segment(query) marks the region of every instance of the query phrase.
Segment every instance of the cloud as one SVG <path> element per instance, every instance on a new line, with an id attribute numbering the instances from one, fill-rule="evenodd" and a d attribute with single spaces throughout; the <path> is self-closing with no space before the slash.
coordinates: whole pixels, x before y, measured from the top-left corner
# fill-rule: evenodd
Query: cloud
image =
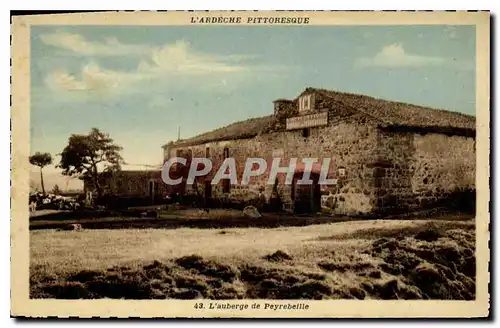
<path id="1" fill-rule="evenodd" d="M 128 44 L 120 42 L 116 37 L 108 37 L 104 38 L 104 42 L 94 41 L 90 41 L 86 39 L 81 35 L 62 31 L 55 31 L 57 32 L 40 35 L 40 40 L 45 44 L 80 55 L 91 56 L 120 56 L 129 55 L 148 56 L 155 60 L 162 62 L 162 59 L 166 56 L 168 60 L 177 57 L 189 57 L 194 60 L 198 60 L 202 59 L 209 60 L 224 60 L 230 62 L 234 62 L 255 59 L 256 55 L 242 54 L 231 54 L 223 56 L 216 56 L 193 52 L 189 43 L 183 40 L 179 40 L 169 45 L 159 46 L 155 46 L 143 44 Z"/>
<path id="2" fill-rule="evenodd" d="M 44 44 L 52 46 L 81 55 L 100 56 L 111 56 L 134 55 L 142 55 L 151 52 L 151 47 L 147 45 L 133 44 L 123 44 L 113 37 L 105 38 L 104 42 L 89 41 L 79 34 L 70 33 L 61 31 L 56 31 L 55 33 L 43 34 L 39 37 Z"/>
<path id="3" fill-rule="evenodd" d="M 450 39 L 455 39 L 458 37 L 458 33 L 456 27 L 451 25 L 444 27 L 444 31 L 445 37 L 446 37 Z"/>
<path id="4" fill-rule="evenodd" d="M 104 70 L 95 63 L 92 62 L 82 68 L 81 74 L 80 78 L 63 70 L 59 70 L 51 73 L 46 80 L 49 85 L 54 88 L 57 89 L 69 91 L 101 91 L 107 89 L 117 88 L 121 84 L 125 82 L 126 74 L 122 74 L 118 72 L 109 70 Z"/>
<path id="5" fill-rule="evenodd" d="M 191 47 L 189 43 L 183 40 L 178 40 L 175 43 L 154 49 L 153 50 L 149 62 L 143 60 L 139 65 L 139 71 L 149 73 L 165 72 L 193 74 L 208 74 L 220 72 L 236 72 L 247 71 L 250 67 L 239 64 L 245 57 L 238 58 L 234 55 L 225 57 L 217 55 L 203 53 L 194 51 Z"/>
<path id="6" fill-rule="evenodd" d="M 121 90 L 122 88 L 130 86 L 134 83 L 148 78 L 148 75 L 104 69 L 94 62 L 90 62 L 82 68 L 78 74 L 71 73 L 62 69 L 51 72 L 45 79 L 46 84 L 54 91 L 84 94 L 95 94 L 104 95 L 111 92 Z"/>
<path id="7" fill-rule="evenodd" d="M 196 51 L 186 40 L 181 40 L 158 47 L 152 47 L 144 45 L 134 45 L 124 44 L 115 39 L 109 39 L 105 42 L 92 42 L 87 40 L 80 35 L 63 32 L 57 32 L 52 34 L 46 34 L 41 36 L 43 43 L 51 45 L 83 55 L 96 56 L 103 55 L 108 56 L 139 55 L 136 68 L 129 71 L 121 71 L 105 69 L 99 66 L 95 61 L 91 61 L 82 67 L 81 71 L 71 73 L 63 69 L 50 72 L 45 81 L 53 90 L 73 92 L 105 92 L 119 89 L 141 81 L 150 80 L 160 80 L 164 82 L 170 80 L 177 82 L 183 77 L 190 77 L 192 81 L 205 82 L 200 79 L 201 75 L 219 81 L 224 80 L 230 75 L 268 71 L 275 71 L 275 68 L 250 63 L 256 56 L 233 54 L 223 55 L 207 53 Z M 196 76 L 196 80 L 191 77 Z"/>
<path id="8" fill-rule="evenodd" d="M 442 65 L 446 62 L 445 58 L 438 57 L 424 56 L 407 53 L 401 44 L 396 43 L 384 47 L 373 57 L 367 57 L 359 58 L 356 62 L 357 66 L 364 67 L 410 67 L 433 66 L 438 66 Z"/>

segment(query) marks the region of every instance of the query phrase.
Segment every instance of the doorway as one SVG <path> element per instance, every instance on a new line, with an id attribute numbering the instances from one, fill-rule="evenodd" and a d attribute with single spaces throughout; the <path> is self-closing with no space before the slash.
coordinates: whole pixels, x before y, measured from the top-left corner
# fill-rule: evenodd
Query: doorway
<path id="1" fill-rule="evenodd" d="M 294 213 L 299 214 L 310 214 L 319 212 L 321 208 L 321 192 L 319 183 L 319 174 L 315 173 L 311 173 L 310 179 L 314 182 L 311 184 L 299 184 L 296 182 L 302 178 L 304 172 L 298 172 L 294 174 L 292 182 L 292 189 L 291 196 L 294 206 Z"/>
<path id="2" fill-rule="evenodd" d="M 208 203 L 212 197 L 212 185 L 210 180 L 205 180 L 204 185 L 204 193 L 205 201 Z"/>
<path id="3" fill-rule="evenodd" d="M 155 196 L 157 187 L 156 189 L 155 181 L 154 180 L 150 180 L 149 183 L 149 193 L 151 201 L 151 204 L 155 204 L 156 198 Z"/>

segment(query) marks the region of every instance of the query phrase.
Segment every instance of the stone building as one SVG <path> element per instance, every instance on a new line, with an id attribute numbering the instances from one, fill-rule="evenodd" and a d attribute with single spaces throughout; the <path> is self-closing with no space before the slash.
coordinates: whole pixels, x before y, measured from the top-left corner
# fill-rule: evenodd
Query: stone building
<path id="1" fill-rule="evenodd" d="M 161 170 L 124 170 L 116 172 L 102 172 L 99 176 L 99 184 L 102 188 L 103 195 L 107 198 L 111 196 L 128 206 L 157 204 L 162 202 L 164 197 L 167 193 L 167 185 L 161 180 Z M 93 183 L 90 178 L 84 178 L 84 191 L 88 198 L 92 198 L 92 195 L 96 196 L 96 191 Z"/>
<path id="2" fill-rule="evenodd" d="M 215 169 L 227 157 L 236 158 L 238 178 L 240 182 L 245 161 L 249 157 L 264 157 L 270 163 L 273 157 L 282 157 L 281 166 L 286 165 L 291 157 L 304 158 L 332 158 L 328 178 L 336 179 L 336 185 L 317 185 L 317 174 L 312 174 L 313 186 L 296 185 L 296 178 L 291 185 L 284 184 L 284 175 L 280 175 L 274 185 L 267 184 L 267 176 L 253 177 L 247 186 L 228 184 L 229 180 L 223 180 L 215 186 L 210 183 L 216 169 L 193 187 L 183 183 L 176 188 L 182 193 L 193 193 L 195 188 L 210 199 L 223 197 L 236 200 L 248 200 L 262 191 L 268 200 L 273 192 L 279 195 L 286 208 L 299 212 L 318 212 L 321 205 L 330 208 L 332 213 L 350 215 L 376 215 L 402 212 L 449 205 L 458 199 L 471 203 L 475 202 L 475 117 L 459 113 L 373 98 L 368 96 L 311 88 L 307 88 L 294 100 L 280 99 L 274 101 L 274 111 L 272 115 L 245 120 L 184 140 L 168 143 L 163 146 L 165 160 L 171 157 L 208 157 L 213 161 Z"/>

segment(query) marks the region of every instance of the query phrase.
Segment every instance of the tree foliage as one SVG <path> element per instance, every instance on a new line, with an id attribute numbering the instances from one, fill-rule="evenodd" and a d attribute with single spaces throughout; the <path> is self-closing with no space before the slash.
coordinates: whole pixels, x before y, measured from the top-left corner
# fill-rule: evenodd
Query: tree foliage
<path id="1" fill-rule="evenodd" d="M 50 153 L 44 153 L 36 152 L 35 154 L 30 156 L 29 158 L 29 162 L 33 165 L 40 167 L 40 177 L 41 181 L 42 193 L 45 194 L 42 169 L 46 166 L 52 164 L 53 159 Z"/>
<path id="2" fill-rule="evenodd" d="M 38 166 L 42 168 L 52 163 L 52 157 L 50 153 L 44 153 L 36 152 L 35 154 L 29 157 L 29 162 L 33 165 Z"/>
<path id="3" fill-rule="evenodd" d="M 102 189 L 99 183 L 99 172 L 114 171 L 120 170 L 123 160 L 120 154 L 122 147 L 115 144 L 113 139 L 107 134 L 93 127 L 89 134 L 84 135 L 78 134 L 73 134 L 69 137 L 68 144 L 64 149 L 60 155 L 61 159 L 58 167 L 63 169 L 62 175 L 73 176 L 78 176 L 81 178 L 90 178 L 99 197 L 102 193 Z"/>

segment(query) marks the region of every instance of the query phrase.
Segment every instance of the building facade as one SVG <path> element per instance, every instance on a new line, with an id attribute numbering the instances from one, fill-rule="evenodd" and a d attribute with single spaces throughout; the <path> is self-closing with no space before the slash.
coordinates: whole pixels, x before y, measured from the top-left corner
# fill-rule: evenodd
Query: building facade
<path id="1" fill-rule="evenodd" d="M 178 192 L 187 194 L 196 192 L 211 198 L 226 198 L 243 201 L 251 199 L 263 192 L 268 200 L 276 193 L 287 208 L 297 212 L 318 212 L 321 206 L 327 207 L 335 214 L 354 215 L 388 214 L 449 205 L 458 199 L 473 202 L 475 187 L 475 118 L 464 114 L 378 99 L 366 96 L 311 88 L 307 88 L 294 100 L 281 99 L 274 101 L 274 111 L 272 115 L 242 121 L 189 139 L 169 143 L 163 146 L 165 160 L 174 157 L 206 157 L 212 160 L 214 168 L 208 176 L 198 180 L 193 187 L 184 183 L 176 187 Z M 235 158 L 238 178 L 240 182 L 246 160 L 250 157 L 262 157 L 268 160 L 268 169 L 273 158 L 281 157 L 281 166 L 288 165 L 290 158 L 317 158 L 320 163 L 324 157 L 332 158 L 327 178 L 336 180 L 336 184 L 322 185 L 317 184 L 317 175 L 313 173 L 312 178 L 315 183 L 311 186 L 301 186 L 296 183 L 302 172 L 297 171 L 292 184 L 285 184 L 285 175 L 281 173 L 273 184 L 267 184 L 268 175 L 252 177 L 248 185 L 228 184 L 229 180 L 222 180 L 216 185 L 210 184 L 216 170 L 227 156 Z M 185 177 L 186 169 L 179 174 Z"/>
<path id="2" fill-rule="evenodd" d="M 104 172 L 99 175 L 99 184 L 102 189 L 103 196 L 108 198 L 112 197 L 121 203 L 128 206 L 141 205 L 149 205 L 162 203 L 166 194 L 168 194 L 168 186 L 161 180 L 161 171 L 157 170 L 125 170 L 114 172 Z M 92 179 L 88 178 L 84 180 L 84 191 L 88 199 L 90 199 L 97 195 Z"/>

